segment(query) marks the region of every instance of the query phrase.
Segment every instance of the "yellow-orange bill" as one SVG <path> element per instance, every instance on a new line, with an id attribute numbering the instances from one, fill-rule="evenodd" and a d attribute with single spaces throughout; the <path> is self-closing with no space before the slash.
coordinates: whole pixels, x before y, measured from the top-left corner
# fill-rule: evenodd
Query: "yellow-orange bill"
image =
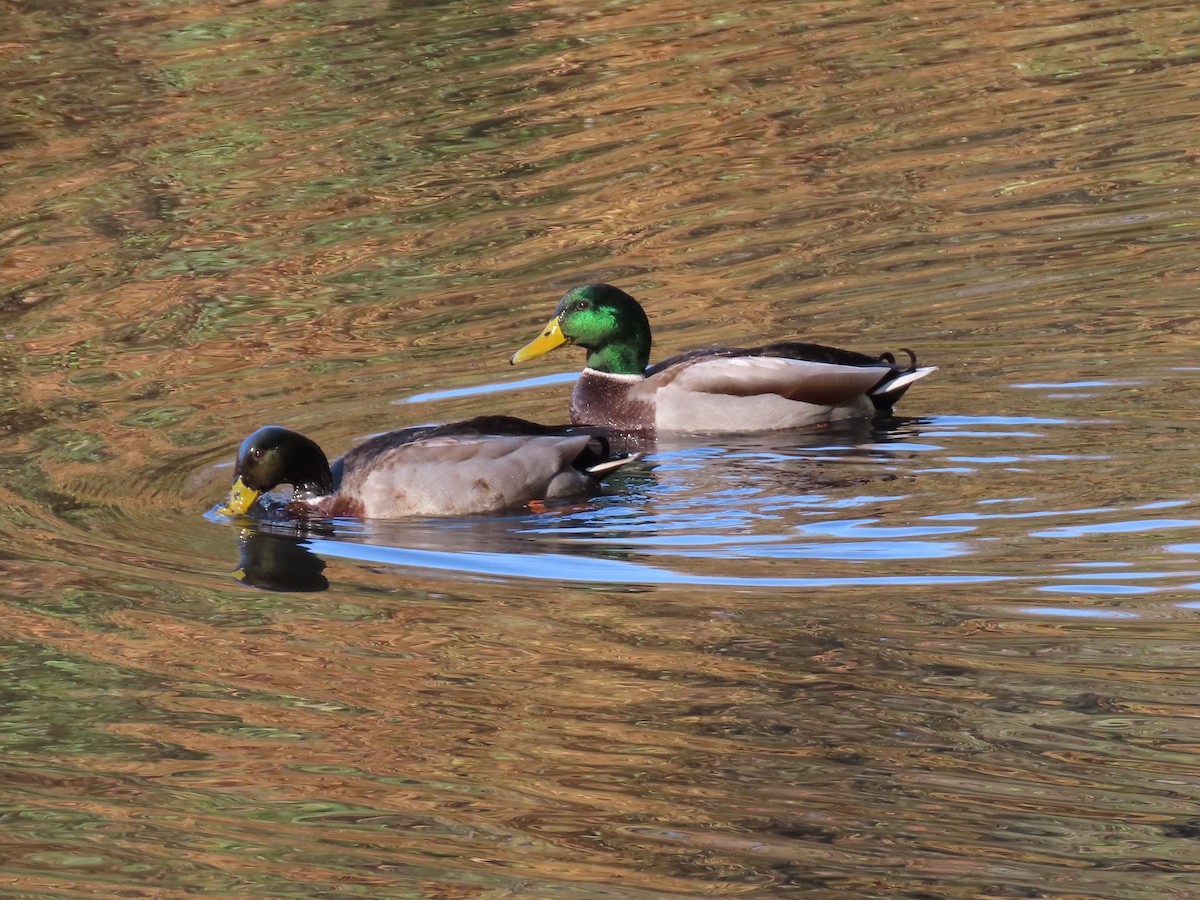
<path id="1" fill-rule="evenodd" d="M 515 353 L 510 357 L 510 364 L 518 364 L 539 357 L 568 342 L 561 330 L 557 317 L 551 319 L 540 335 Z"/>
<path id="2" fill-rule="evenodd" d="M 231 489 L 227 502 L 219 511 L 224 515 L 235 516 L 245 515 L 262 493 L 248 487 L 239 476 L 235 481 Z"/>

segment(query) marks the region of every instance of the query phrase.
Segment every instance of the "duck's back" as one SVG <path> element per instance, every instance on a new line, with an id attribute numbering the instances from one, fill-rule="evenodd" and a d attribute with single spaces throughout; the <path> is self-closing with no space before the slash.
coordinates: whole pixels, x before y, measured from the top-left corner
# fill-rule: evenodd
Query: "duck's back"
<path id="1" fill-rule="evenodd" d="M 908 368 L 898 367 L 891 355 L 877 357 L 823 345 L 798 342 L 781 342 L 754 348 L 718 348 L 698 350 L 672 357 L 646 369 L 645 377 L 607 374 L 585 369 L 572 395 L 572 419 L 577 422 L 603 425 L 620 429 L 703 433 L 759 431 L 808 426 L 849 418 L 869 417 L 889 407 L 903 390 L 893 396 L 884 393 L 889 382 L 915 370 L 915 359 Z M 906 385 L 927 372 L 911 377 Z"/>
<path id="2" fill-rule="evenodd" d="M 438 428 L 411 429 L 374 438 L 357 447 L 344 457 L 337 513 L 382 518 L 418 515 L 429 516 L 458 515 L 497 511 L 521 506 L 533 499 L 553 499 L 587 491 L 598 482 L 586 469 L 609 458 L 607 441 L 588 432 L 562 433 L 552 428 L 505 417 L 487 417 Z"/>

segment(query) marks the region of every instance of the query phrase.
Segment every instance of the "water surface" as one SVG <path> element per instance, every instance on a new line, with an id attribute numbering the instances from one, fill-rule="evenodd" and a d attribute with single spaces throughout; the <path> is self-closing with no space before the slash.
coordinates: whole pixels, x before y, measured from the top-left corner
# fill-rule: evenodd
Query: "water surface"
<path id="1" fill-rule="evenodd" d="M 1197 502 L 1196 147 L 1200 21 L 1189 5 L 1092 3 L 621 4 L 135 3 L 10 3 L 0 44 L 0 414 L 4 830 L 0 885 L 15 896 L 724 897 L 1193 897 L 1199 889 L 1200 506 Z M 336 522 L 315 531 L 239 526 L 204 515 L 227 487 L 237 442 L 267 421 L 303 429 L 336 454 L 378 430 L 497 411 L 561 422 L 578 356 L 567 349 L 517 371 L 506 365 L 568 286 L 608 279 L 645 301 L 655 326 L 655 358 L 700 345 L 793 336 L 873 352 L 911 346 L 940 372 L 916 386 L 888 422 L 749 437 L 662 440 L 600 496 L 541 512 L 415 522 Z"/>

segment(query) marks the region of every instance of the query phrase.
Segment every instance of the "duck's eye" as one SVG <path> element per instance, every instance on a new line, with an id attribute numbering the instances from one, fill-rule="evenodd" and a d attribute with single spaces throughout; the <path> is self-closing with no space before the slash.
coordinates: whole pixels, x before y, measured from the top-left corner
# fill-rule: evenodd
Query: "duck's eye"
<path id="1" fill-rule="evenodd" d="M 574 309 L 577 311 L 583 311 L 588 309 L 589 305 L 588 301 L 584 300 L 577 300 L 574 305 Z"/>
<path id="2" fill-rule="evenodd" d="M 249 454 L 250 459 L 257 462 L 261 460 L 264 454 L 263 448 L 255 447 L 250 449 Z"/>

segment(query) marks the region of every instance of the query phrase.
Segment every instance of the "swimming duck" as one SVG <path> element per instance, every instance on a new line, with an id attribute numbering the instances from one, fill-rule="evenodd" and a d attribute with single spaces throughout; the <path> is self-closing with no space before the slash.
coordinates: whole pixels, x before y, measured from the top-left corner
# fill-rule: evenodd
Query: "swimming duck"
<path id="1" fill-rule="evenodd" d="M 816 344 L 783 342 L 747 349 L 725 347 L 690 351 L 648 367 L 651 342 L 649 321 L 641 305 L 627 293 L 609 284 L 584 284 L 565 293 L 543 332 L 509 359 L 514 364 L 535 358 L 567 343 L 577 344 L 587 351 L 586 365 L 572 392 L 570 404 L 571 421 L 630 431 L 720 432 L 752 432 L 812 425 L 888 412 L 913 383 L 935 371 L 936 367 L 917 367 L 915 355 L 907 349 L 908 363 L 900 366 L 888 352 L 878 357 Z"/>
<path id="2" fill-rule="evenodd" d="M 438 426 L 420 426 L 379 435 L 359 444 L 331 465 L 322 449 L 308 437 L 280 426 L 261 427 L 243 441 L 237 455 L 234 484 L 221 512 L 227 515 L 246 515 L 262 493 L 282 484 L 291 484 L 295 493 L 284 511 L 292 516 L 393 518 L 418 515 L 439 516 L 472 514 L 510 509 L 535 501 L 557 499 L 586 492 L 598 486 L 602 478 L 637 457 L 612 452 L 608 439 L 594 430 L 560 429 L 506 416 L 487 416 Z"/>

